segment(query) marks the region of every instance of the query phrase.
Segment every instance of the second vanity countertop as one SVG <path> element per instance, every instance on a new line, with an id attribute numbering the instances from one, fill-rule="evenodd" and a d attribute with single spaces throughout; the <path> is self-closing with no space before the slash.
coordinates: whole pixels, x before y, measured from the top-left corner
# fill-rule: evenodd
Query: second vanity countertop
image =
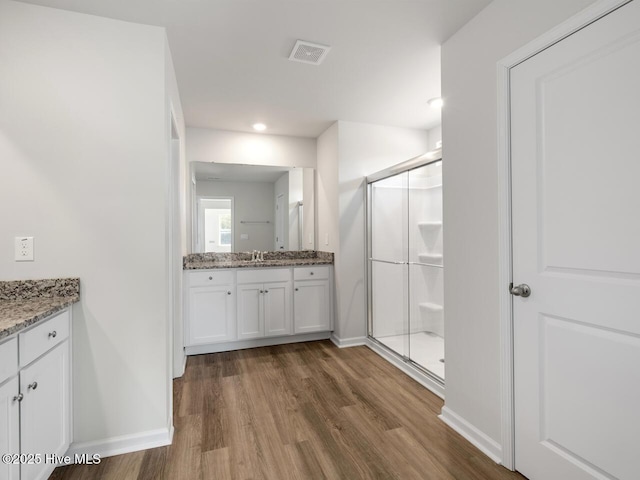
<path id="1" fill-rule="evenodd" d="M 63 279 L 30 280 L 14 281 L 0 281 L 0 341 L 6 337 L 18 332 L 59 311 L 79 301 L 79 278 L 67 278 Z"/>
<path id="2" fill-rule="evenodd" d="M 334 262 L 333 253 L 318 251 L 285 251 L 281 252 L 264 252 L 264 261 L 255 262 L 251 260 L 251 253 L 214 253 L 192 254 L 188 255 L 183 258 L 183 269 L 188 270 L 230 268 L 250 268 L 273 267 L 308 266 L 313 265 L 332 265 Z"/>

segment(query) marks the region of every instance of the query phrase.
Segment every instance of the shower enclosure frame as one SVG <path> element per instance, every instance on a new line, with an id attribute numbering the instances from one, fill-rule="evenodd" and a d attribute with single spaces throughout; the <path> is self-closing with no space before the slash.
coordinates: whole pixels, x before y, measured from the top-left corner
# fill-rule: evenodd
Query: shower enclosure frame
<path id="1" fill-rule="evenodd" d="M 442 161 L 442 149 L 437 149 L 365 177 L 364 201 L 365 209 L 365 236 L 366 240 L 365 259 L 365 276 L 367 280 L 366 297 L 367 341 L 368 346 L 388 360 L 431 391 L 444 399 L 444 380 L 417 363 L 410 358 L 395 351 L 373 336 L 373 299 L 372 284 L 373 277 L 372 272 L 373 250 L 372 239 L 373 235 L 372 228 L 372 183 Z"/>

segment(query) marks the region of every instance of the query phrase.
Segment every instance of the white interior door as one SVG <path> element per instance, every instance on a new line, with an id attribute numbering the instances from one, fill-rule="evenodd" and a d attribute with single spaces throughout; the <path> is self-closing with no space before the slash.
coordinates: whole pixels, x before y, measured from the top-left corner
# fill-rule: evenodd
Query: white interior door
<path id="1" fill-rule="evenodd" d="M 531 286 L 529 298 L 513 296 L 514 317 L 516 469 L 531 479 L 640 479 L 640 48 L 640 0 L 635 0 L 513 68 L 511 74 L 513 280 Z"/>

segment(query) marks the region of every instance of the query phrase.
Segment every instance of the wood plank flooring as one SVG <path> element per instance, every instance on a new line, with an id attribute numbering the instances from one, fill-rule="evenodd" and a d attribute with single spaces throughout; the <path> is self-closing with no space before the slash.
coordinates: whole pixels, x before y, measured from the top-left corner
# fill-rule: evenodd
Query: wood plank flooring
<path id="1" fill-rule="evenodd" d="M 59 467 L 50 478 L 57 480 L 128 479 L 212 480 L 237 479 L 421 479 L 497 480 L 525 478 L 497 465 L 437 418 L 444 402 L 364 346 L 338 350 L 329 340 L 188 357 L 185 376 L 174 381 L 174 440 L 171 446 L 106 458 L 99 465 Z"/>

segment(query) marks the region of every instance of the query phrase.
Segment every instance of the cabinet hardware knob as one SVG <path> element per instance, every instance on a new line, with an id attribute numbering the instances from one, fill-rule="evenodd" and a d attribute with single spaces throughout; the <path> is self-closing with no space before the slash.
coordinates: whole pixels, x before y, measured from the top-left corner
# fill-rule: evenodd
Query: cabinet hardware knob
<path id="1" fill-rule="evenodd" d="M 314 274 L 313 270 L 312 272 L 311 270 L 310 275 L 313 276 Z"/>
<path id="2" fill-rule="evenodd" d="M 57 336 L 57 332 L 55 330 L 51 332 L 49 332 L 48 337 L 53 338 L 55 338 Z"/>
<path id="3" fill-rule="evenodd" d="M 38 383 L 34 381 L 34 382 L 28 385 L 28 389 L 31 389 L 36 390 L 38 386 Z"/>
<path id="4" fill-rule="evenodd" d="M 20 393 L 12 398 L 14 402 L 16 401 L 20 402 L 22 401 L 24 396 L 22 395 L 24 394 Z"/>
<path id="5" fill-rule="evenodd" d="M 209 276 L 208 279 L 211 280 L 214 278 L 211 276 Z"/>
<path id="6" fill-rule="evenodd" d="M 265 292 L 263 290 L 259 290 L 260 295 L 261 294 Z"/>
<path id="7" fill-rule="evenodd" d="M 298 291 L 300 289 L 296 288 L 295 287 L 295 291 Z"/>
<path id="8" fill-rule="evenodd" d="M 231 291 L 227 291 L 227 294 L 230 295 L 231 295 L 232 292 Z"/>
<path id="9" fill-rule="evenodd" d="M 269 291 L 267 290 L 265 290 L 264 293 L 269 293 Z"/>

